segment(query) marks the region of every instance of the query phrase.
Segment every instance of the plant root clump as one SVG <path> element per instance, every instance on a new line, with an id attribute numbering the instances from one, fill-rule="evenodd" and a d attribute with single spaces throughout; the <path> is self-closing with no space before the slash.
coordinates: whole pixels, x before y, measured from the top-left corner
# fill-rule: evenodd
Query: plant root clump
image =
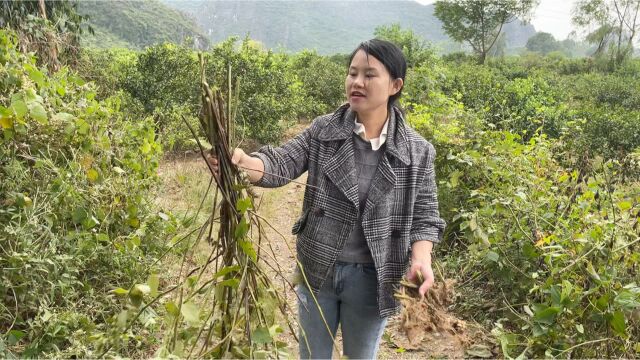
<path id="1" fill-rule="evenodd" d="M 425 344 L 432 343 L 428 341 L 444 337 L 452 337 L 459 346 L 466 346 L 469 341 L 466 330 L 467 326 L 466 322 L 449 313 L 447 308 L 455 302 L 454 281 L 449 279 L 436 283 L 422 299 L 419 294 L 417 285 L 403 280 L 401 286 L 395 295 L 401 303 L 403 308 L 400 317 L 400 327 L 408 339 L 408 346 L 402 346 L 406 349 L 420 349 Z"/>
<path id="2" fill-rule="evenodd" d="M 397 319 L 392 320 L 391 341 L 400 350 L 410 350 L 425 351 L 422 355 L 433 358 L 495 358 L 499 353 L 498 346 L 482 327 L 472 322 L 468 323 L 452 314 L 449 310 L 456 300 L 455 281 L 451 279 L 446 279 L 433 285 L 422 299 L 418 292 L 418 286 L 411 282 L 404 280 L 394 296 L 402 303 L 402 311 Z M 420 284 L 423 279 L 419 279 Z"/>

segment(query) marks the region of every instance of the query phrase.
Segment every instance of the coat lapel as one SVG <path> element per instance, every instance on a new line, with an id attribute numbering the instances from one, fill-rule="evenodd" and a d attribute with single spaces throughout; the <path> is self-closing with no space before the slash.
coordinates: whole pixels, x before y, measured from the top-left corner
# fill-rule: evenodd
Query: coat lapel
<path id="1" fill-rule="evenodd" d="M 358 207 L 358 190 L 357 179 L 354 156 L 354 147 L 352 139 L 346 139 L 343 143 L 333 155 L 327 160 L 323 166 L 323 171 L 331 181 L 354 205 L 357 210 Z"/>
<path id="2" fill-rule="evenodd" d="M 355 113 L 349 110 L 348 103 L 338 109 L 330 120 L 325 128 L 320 132 L 319 139 L 322 141 L 342 141 L 342 143 L 323 165 L 322 170 L 336 187 L 358 208 L 358 197 L 357 176 L 355 167 L 354 150 L 353 142 L 351 139 L 355 117 Z"/>
<path id="3" fill-rule="evenodd" d="M 394 195 L 391 190 L 396 186 L 397 178 L 392 168 L 389 159 L 384 154 L 381 158 L 368 192 L 367 199 L 362 217 L 363 221 L 369 219 L 371 212 L 376 205 L 380 203 L 384 203 L 389 201 L 388 198 Z"/>
<path id="4" fill-rule="evenodd" d="M 404 123 L 401 119 L 401 114 L 397 108 L 392 107 L 390 112 L 388 130 L 388 136 L 385 143 L 385 153 L 381 158 L 368 192 L 365 208 L 362 217 L 364 221 L 371 216 L 371 212 L 378 204 L 392 201 L 391 197 L 393 192 L 391 190 L 396 186 L 397 178 L 388 155 L 404 165 L 409 165 L 410 163 L 407 135 Z"/>

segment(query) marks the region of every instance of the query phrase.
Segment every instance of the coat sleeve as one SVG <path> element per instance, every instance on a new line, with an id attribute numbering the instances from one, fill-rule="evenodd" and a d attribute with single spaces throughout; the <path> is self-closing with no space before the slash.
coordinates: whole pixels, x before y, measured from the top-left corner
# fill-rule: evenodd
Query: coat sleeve
<path id="1" fill-rule="evenodd" d="M 426 161 L 426 171 L 422 182 L 418 187 L 416 198 L 414 206 L 412 225 L 410 235 L 410 243 L 412 244 L 417 241 L 426 240 L 436 243 L 442 240 L 443 235 L 446 224 L 439 214 L 434 164 L 436 153 L 435 148 L 429 143 L 427 147 Z"/>
<path id="2" fill-rule="evenodd" d="M 261 148 L 256 152 L 249 154 L 260 159 L 264 162 L 265 173 L 261 179 L 253 185 L 268 188 L 280 187 L 287 184 L 292 180 L 297 178 L 303 174 L 308 168 L 309 151 L 311 143 L 312 132 L 318 121 L 314 121 L 311 125 L 300 134 L 279 147 L 275 147 L 268 145 Z"/>

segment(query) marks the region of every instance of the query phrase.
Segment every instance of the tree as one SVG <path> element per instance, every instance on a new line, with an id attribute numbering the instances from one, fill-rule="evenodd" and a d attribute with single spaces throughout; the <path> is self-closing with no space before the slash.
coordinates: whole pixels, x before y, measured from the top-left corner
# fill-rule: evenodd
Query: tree
<path id="1" fill-rule="evenodd" d="M 561 46 L 560 45 L 553 35 L 545 32 L 539 32 L 530 38 L 529 38 L 526 44 L 526 49 L 532 52 L 537 52 L 545 55 L 551 52 L 560 50 Z"/>
<path id="2" fill-rule="evenodd" d="M 573 23 L 579 27 L 590 31 L 585 38 L 588 42 L 597 46 L 594 55 L 599 57 L 608 53 L 613 66 L 617 67 L 633 54 L 634 45 L 636 40 L 636 35 L 640 29 L 640 0 L 579 0 L 574 7 Z M 591 30 L 594 24 L 597 26 L 595 30 Z"/>
<path id="3" fill-rule="evenodd" d="M 418 66 L 433 57 L 433 52 L 431 49 L 429 44 L 418 35 L 414 33 L 411 29 L 403 30 L 399 24 L 394 24 L 387 26 L 380 26 L 375 28 L 374 35 L 377 38 L 389 41 L 401 48 L 407 60 L 408 67 L 413 67 Z"/>
<path id="4" fill-rule="evenodd" d="M 435 3 L 435 15 L 443 24 L 444 31 L 454 40 L 458 42 L 467 42 L 478 56 L 479 63 L 484 64 L 487 56 L 499 37 L 505 24 L 519 18 L 526 20 L 530 17 L 532 10 L 538 4 L 538 0 L 440 0 Z"/>

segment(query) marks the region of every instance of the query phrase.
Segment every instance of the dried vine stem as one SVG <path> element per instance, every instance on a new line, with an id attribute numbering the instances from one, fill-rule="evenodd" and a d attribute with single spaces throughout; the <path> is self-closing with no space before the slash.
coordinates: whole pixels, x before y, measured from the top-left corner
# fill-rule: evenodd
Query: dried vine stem
<path id="1" fill-rule="evenodd" d="M 192 259 L 203 236 L 212 248 L 205 261 L 192 276 L 180 277 L 185 280 L 180 286 L 185 292 L 179 296 L 180 308 L 185 301 L 209 309 L 201 314 L 201 325 L 194 334 L 183 357 L 212 357 L 237 356 L 237 351 L 245 351 L 244 355 L 252 356 L 255 349 L 270 350 L 277 358 L 279 353 L 275 339 L 269 344 L 256 345 L 253 341 L 255 331 L 277 327 L 275 312 L 281 311 L 290 328 L 292 327 L 284 311 L 286 307 L 284 300 L 273 287 L 270 278 L 262 268 L 260 255 L 265 255 L 263 248 L 251 241 L 250 226 L 260 226 L 261 219 L 253 211 L 254 196 L 249 183 L 241 170 L 231 163 L 234 135 L 234 119 L 237 111 L 238 97 L 237 86 L 232 86 L 231 68 L 229 66 L 226 94 L 215 88 L 211 88 L 206 80 L 204 59 L 200 55 L 202 107 L 198 121 L 207 141 L 213 148 L 209 150 L 204 148 L 195 129 L 183 118 L 199 147 L 201 156 L 205 159 L 208 151 L 217 157 L 219 162 L 219 172 L 214 172 L 212 167 L 206 162 L 216 186 L 213 202 L 212 210 L 191 246 L 190 255 Z M 174 354 L 177 334 L 181 330 L 177 325 L 183 320 L 177 316 L 167 351 Z M 265 304 L 275 304 L 271 308 Z M 286 277 L 278 271 L 279 276 Z"/>

